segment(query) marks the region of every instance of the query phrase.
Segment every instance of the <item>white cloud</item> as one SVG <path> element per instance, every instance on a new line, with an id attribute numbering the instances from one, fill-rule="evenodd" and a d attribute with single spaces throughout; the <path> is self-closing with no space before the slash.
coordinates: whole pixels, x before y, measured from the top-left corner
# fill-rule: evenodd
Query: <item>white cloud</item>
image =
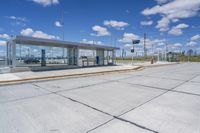
<path id="1" fill-rule="evenodd" d="M 150 44 L 161 46 L 165 45 L 166 43 L 165 44 L 166 40 L 167 39 L 155 39 L 151 41 L 150 39 Z M 147 41 L 147 43 L 148 43 L 148 42 Z"/>
<path id="2" fill-rule="evenodd" d="M 59 37 L 58 36 L 50 35 L 47 34 L 41 31 L 34 31 L 33 29 L 29 28 L 25 29 L 24 28 L 21 32 L 21 35 L 25 36 L 29 36 L 38 38 L 51 39 L 59 39 Z"/>
<path id="3" fill-rule="evenodd" d="M 11 16 L 4 16 L 8 19 L 12 21 L 9 23 L 13 26 L 19 25 L 24 26 L 26 26 L 25 22 L 27 22 L 27 18 L 23 17 Z"/>
<path id="4" fill-rule="evenodd" d="M 182 47 L 182 44 L 180 43 L 176 43 L 175 42 L 174 47 Z"/>
<path id="5" fill-rule="evenodd" d="M 21 35 L 26 36 L 32 36 L 33 32 L 34 33 L 33 29 L 29 28 L 25 29 L 24 28 L 21 32 Z"/>
<path id="6" fill-rule="evenodd" d="M 0 38 L 3 39 L 8 39 L 6 40 L 10 39 L 10 36 L 6 34 L 0 34 Z"/>
<path id="7" fill-rule="evenodd" d="M 118 40 L 119 42 L 128 43 L 133 41 L 131 40 L 136 40 L 140 38 L 139 36 L 132 33 L 124 33 L 123 36 L 123 38 Z"/>
<path id="8" fill-rule="evenodd" d="M 198 11 L 200 10 L 200 0 L 175 0 L 168 3 L 161 5 L 157 5 L 151 8 L 148 8 L 142 11 L 142 14 L 145 15 L 151 15 L 160 14 L 162 17 L 161 21 L 160 19 L 158 22 L 157 28 L 161 28 L 160 31 L 166 31 L 167 23 L 169 26 L 170 22 L 177 22 L 179 19 L 188 18 L 198 15 Z M 164 17 L 166 22 L 164 27 L 158 25 L 160 20 L 160 23 L 164 21 Z"/>
<path id="9" fill-rule="evenodd" d="M 194 16 L 198 14 L 199 7 L 200 5 L 200 1 L 198 0 L 175 0 L 171 2 L 163 5 L 162 6 L 158 5 L 154 6 L 154 7 L 149 9 L 149 8 L 146 9 L 141 13 L 145 15 L 162 14 L 165 15 L 169 18 L 171 19 L 174 18 L 178 19 L 179 18 L 186 18 Z"/>
<path id="10" fill-rule="evenodd" d="M 186 24 L 179 24 L 179 25 L 172 27 L 172 28 L 168 33 L 172 35 L 178 36 L 183 34 L 183 33 L 182 29 L 187 28 L 190 26 Z"/>
<path id="11" fill-rule="evenodd" d="M 32 36 L 38 38 L 51 39 L 57 39 L 60 37 L 55 37 L 57 36 L 47 34 L 41 31 L 35 31 Z"/>
<path id="12" fill-rule="evenodd" d="M 93 41 L 85 39 L 81 39 L 83 40 L 80 42 L 84 43 L 93 44 L 97 44 L 101 45 L 104 44 L 100 41 Z"/>
<path id="13" fill-rule="evenodd" d="M 191 41 L 187 43 L 187 46 L 193 47 L 193 46 L 197 45 L 197 42 Z"/>
<path id="14" fill-rule="evenodd" d="M 59 4 L 59 0 L 31 0 L 34 2 L 43 6 L 47 6 Z"/>
<path id="15" fill-rule="evenodd" d="M 170 1 L 173 1 L 171 0 L 155 0 L 158 4 L 162 4 L 166 3 Z"/>
<path id="16" fill-rule="evenodd" d="M 1 41 L 0 39 L 0 46 L 5 46 L 6 45 L 6 41 Z"/>
<path id="17" fill-rule="evenodd" d="M 137 45 L 141 45 L 142 44 L 143 46 L 144 38 L 139 36 L 132 33 L 124 33 L 123 38 L 118 40 L 120 42 L 125 43 L 129 43 L 126 45 L 127 47 L 130 42 L 132 45 L 132 40 L 140 40 L 140 43 Z M 160 46 L 165 45 L 166 39 L 148 39 L 147 37 L 146 42 L 146 46 L 148 47 L 152 47 L 152 45 L 157 46 L 155 45 Z"/>
<path id="18" fill-rule="evenodd" d="M 196 35 L 190 38 L 192 39 L 189 40 L 194 41 L 199 40 L 200 39 L 200 35 L 198 35 L 200 34 Z"/>
<path id="19" fill-rule="evenodd" d="M 129 25 L 128 23 L 122 21 L 110 20 L 105 20 L 104 23 L 105 26 L 113 27 L 119 30 L 123 30 L 124 28 L 125 27 Z"/>
<path id="20" fill-rule="evenodd" d="M 107 28 L 99 26 L 100 25 L 96 25 L 92 27 L 92 30 L 98 33 L 94 34 L 95 33 L 90 34 L 93 36 L 108 36 L 112 34 L 107 30 Z"/>
<path id="21" fill-rule="evenodd" d="M 146 42 L 146 46 L 150 48 L 153 46 L 151 45 L 157 46 L 161 46 L 165 45 L 166 39 L 148 39 L 147 37 Z M 144 42 L 144 38 L 141 38 L 141 42 Z"/>
<path id="22" fill-rule="evenodd" d="M 55 21 L 54 25 L 57 27 L 61 27 L 64 26 L 60 23 L 62 22 L 56 21 Z"/>
<path id="23" fill-rule="evenodd" d="M 186 24 L 183 23 L 178 25 L 174 28 L 176 28 L 181 29 L 190 27 Z"/>
<path id="24" fill-rule="evenodd" d="M 167 44 L 163 42 L 162 42 L 157 43 L 158 46 L 163 46 Z"/>
<path id="25" fill-rule="evenodd" d="M 172 28 L 168 33 L 172 35 L 178 36 L 183 34 L 182 30 L 180 29 Z"/>
<path id="26" fill-rule="evenodd" d="M 24 17 L 20 17 L 12 16 L 6 16 L 6 18 L 13 20 L 25 22 L 28 20 Z"/>
<path id="27" fill-rule="evenodd" d="M 159 31 L 164 32 L 162 31 L 167 31 L 169 29 L 168 25 L 169 27 L 170 20 L 168 18 L 164 17 L 156 23 L 158 23 L 156 26 L 157 29 L 158 27 Z"/>
<path id="28" fill-rule="evenodd" d="M 126 48 L 130 48 L 134 45 L 132 44 L 125 44 L 124 47 Z"/>
<path id="29" fill-rule="evenodd" d="M 159 47 L 155 49 L 157 52 L 161 52 L 165 50 L 165 49 Z"/>
<path id="30" fill-rule="evenodd" d="M 153 21 L 151 20 L 149 21 L 142 21 L 140 24 L 144 26 L 149 26 L 153 24 Z"/>
<path id="31" fill-rule="evenodd" d="M 180 20 L 178 19 L 172 19 L 171 21 L 174 23 L 178 22 Z"/>

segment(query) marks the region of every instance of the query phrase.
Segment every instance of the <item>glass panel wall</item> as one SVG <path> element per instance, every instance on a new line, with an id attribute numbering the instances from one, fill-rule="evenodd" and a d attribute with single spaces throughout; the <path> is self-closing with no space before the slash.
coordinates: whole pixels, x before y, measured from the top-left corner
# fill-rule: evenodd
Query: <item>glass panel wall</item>
<path id="1" fill-rule="evenodd" d="M 96 50 L 88 50 L 80 49 L 79 52 L 79 65 L 82 66 L 95 66 L 96 64 Z"/>
<path id="2" fill-rule="evenodd" d="M 0 67 L 6 67 L 7 65 L 7 54 L 6 50 L 7 52 L 7 47 L 5 42 L 1 42 L 3 43 L 0 43 Z"/>
<path id="3" fill-rule="evenodd" d="M 45 61 L 45 66 L 63 65 L 67 65 L 67 48 L 50 47 L 42 46 L 27 45 L 17 44 L 16 47 L 16 66 L 20 67 L 21 66 L 41 66 L 42 60 L 42 50 L 44 51 L 43 53 Z"/>
<path id="4" fill-rule="evenodd" d="M 113 51 L 108 51 L 107 57 L 108 61 L 108 65 L 113 64 L 114 57 L 113 56 Z"/>

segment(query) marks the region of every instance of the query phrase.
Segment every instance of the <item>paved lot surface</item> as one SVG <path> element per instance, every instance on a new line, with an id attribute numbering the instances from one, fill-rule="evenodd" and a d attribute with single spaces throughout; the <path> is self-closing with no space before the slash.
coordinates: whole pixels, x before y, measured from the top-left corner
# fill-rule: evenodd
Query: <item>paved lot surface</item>
<path id="1" fill-rule="evenodd" d="M 77 78 L 68 78 L 64 79 L 39 82 L 35 82 L 17 85 L 12 85 L 0 86 L 0 133 L 82 133 L 86 132 L 93 133 L 153 133 L 159 132 L 164 133 L 200 133 L 200 63 L 189 63 L 187 64 L 181 64 L 166 66 L 150 68 L 141 71 L 133 72 L 127 72 Z"/>
<path id="2" fill-rule="evenodd" d="M 90 74 L 98 73 L 101 72 L 101 73 L 105 72 L 116 71 L 120 71 L 135 70 L 141 68 L 138 66 L 134 66 L 126 65 L 122 66 L 118 65 L 119 66 L 113 66 L 95 67 L 82 68 L 74 69 L 69 69 L 59 70 L 43 71 L 37 72 L 39 71 L 33 72 L 35 71 L 27 71 L 23 72 L 7 73 L 3 74 L 2 75 L 0 71 L 1 76 L 0 77 L 0 83 L 4 84 L 8 81 L 21 80 L 33 79 L 33 81 L 36 77 L 37 79 L 40 78 L 55 77 L 60 76 L 58 77 L 66 76 Z M 158 63 L 156 64 L 154 64 L 154 66 L 161 65 Z M 167 63 L 170 64 L 174 64 L 172 63 Z"/>

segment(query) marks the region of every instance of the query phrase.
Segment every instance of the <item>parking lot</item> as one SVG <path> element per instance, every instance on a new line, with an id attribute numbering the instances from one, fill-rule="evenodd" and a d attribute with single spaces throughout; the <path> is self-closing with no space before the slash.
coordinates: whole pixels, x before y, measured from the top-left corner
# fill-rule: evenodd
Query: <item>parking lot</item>
<path id="1" fill-rule="evenodd" d="M 0 86 L 0 133 L 83 133 L 87 132 L 92 133 L 155 133 L 200 133 L 200 63 L 185 63 L 183 64 L 170 65 L 158 67 L 147 68 L 141 71 L 131 72 L 112 73 L 101 75 L 95 75 L 91 76 L 61 79 L 46 81 L 34 82 L 22 84 Z"/>

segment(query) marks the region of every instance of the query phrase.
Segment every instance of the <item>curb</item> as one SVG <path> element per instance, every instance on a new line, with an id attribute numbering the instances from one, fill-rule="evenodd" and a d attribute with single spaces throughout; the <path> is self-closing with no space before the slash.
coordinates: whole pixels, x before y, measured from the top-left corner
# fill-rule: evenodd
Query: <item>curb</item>
<path id="1" fill-rule="evenodd" d="M 165 64 L 153 65 L 141 66 L 147 68 L 159 67 L 163 66 L 176 65 L 181 63 L 174 63 L 172 64 Z"/>
<path id="2" fill-rule="evenodd" d="M 112 73 L 119 72 L 134 71 L 140 71 L 144 69 L 145 68 L 141 66 L 137 66 L 139 67 L 126 69 L 118 70 L 110 70 L 104 71 L 94 72 L 74 74 L 61 75 L 55 76 L 48 76 L 42 77 L 30 78 L 15 80 L 10 80 L 0 81 L 0 86 L 3 85 L 13 84 L 24 83 L 36 81 L 42 81 L 54 79 L 64 78 L 71 77 L 75 77 L 79 76 L 84 77 L 84 76 L 93 75 Z"/>

